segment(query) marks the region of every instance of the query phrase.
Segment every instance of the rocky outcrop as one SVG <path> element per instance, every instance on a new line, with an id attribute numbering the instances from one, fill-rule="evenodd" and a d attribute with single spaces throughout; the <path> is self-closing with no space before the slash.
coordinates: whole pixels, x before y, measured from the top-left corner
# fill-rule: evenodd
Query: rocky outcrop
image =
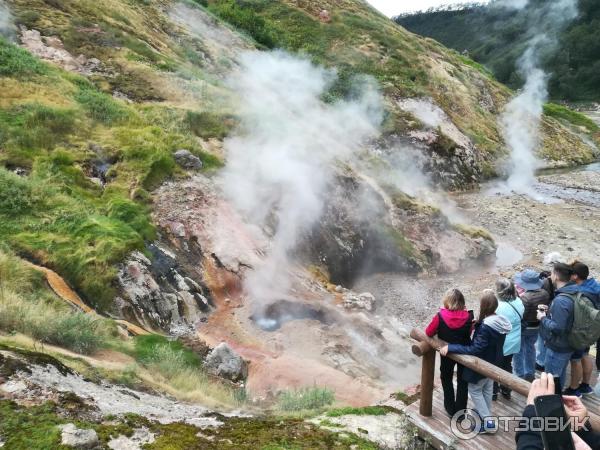
<path id="1" fill-rule="evenodd" d="M 358 294 L 348 291 L 343 296 L 343 308 L 351 310 L 356 309 L 365 310 L 370 312 L 375 309 L 375 298 L 372 294 L 367 292 Z"/>
<path id="2" fill-rule="evenodd" d="M 99 440 L 96 431 L 92 429 L 79 429 L 72 423 L 60 426 L 61 432 L 61 445 L 77 449 L 95 449 L 99 444 Z"/>
<path id="3" fill-rule="evenodd" d="M 33 54 L 42 59 L 52 62 L 69 71 L 89 75 L 101 70 L 102 66 L 100 60 L 93 58 L 87 58 L 83 55 L 75 57 L 65 49 L 63 43 L 58 37 L 52 36 L 42 36 L 38 30 L 29 30 L 21 26 L 21 42 L 23 46 Z"/>
<path id="4" fill-rule="evenodd" d="M 470 186 L 476 186 L 483 177 L 482 170 L 484 161 L 481 153 L 477 149 L 469 137 L 462 133 L 443 110 L 431 99 L 403 99 L 397 103 L 401 109 L 412 114 L 421 122 L 422 128 L 418 130 L 412 130 L 407 133 L 408 144 L 415 147 L 425 156 L 421 169 L 430 176 L 434 184 L 450 190 L 463 189 Z"/>
<path id="5" fill-rule="evenodd" d="M 194 273 L 184 267 L 185 257 L 181 257 L 163 245 L 156 243 L 149 245 L 147 249 L 152 259 L 137 251 L 132 253 L 119 269 L 118 278 L 121 294 L 115 302 L 119 315 L 131 321 L 136 321 L 150 328 L 167 330 L 177 334 L 183 334 L 192 329 L 195 324 L 204 320 L 211 308 L 211 297 L 198 272 Z"/>
<path id="6" fill-rule="evenodd" d="M 182 168 L 192 170 L 197 170 L 201 169 L 203 165 L 201 160 L 196 156 L 192 154 L 189 150 L 184 149 L 180 149 L 175 152 L 173 156 L 174 156 L 175 160 Z"/>
<path id="7" fill-rule="evenodd" d="M 204 364 L 204 368 L 210 373 L 221 378 L 224 378 L 234 382 L 242 381 L 246 379 L 248 374 L 248 364 L 225 343 L 221 343 L 210 352 L 206 358 Z"/>

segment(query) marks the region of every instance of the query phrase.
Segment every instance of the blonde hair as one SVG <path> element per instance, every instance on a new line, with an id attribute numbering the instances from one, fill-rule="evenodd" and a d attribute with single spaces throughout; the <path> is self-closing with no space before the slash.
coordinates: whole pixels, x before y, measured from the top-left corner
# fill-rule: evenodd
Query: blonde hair
<path id="1" fill-rule="evenodd" d="M 442 300 L 444 308 L 448 310 L 461 310 L 465 309 L 465 300 L 464 296 L 461 291 L 455 288 L 447 290 L 444 295 Z"/>

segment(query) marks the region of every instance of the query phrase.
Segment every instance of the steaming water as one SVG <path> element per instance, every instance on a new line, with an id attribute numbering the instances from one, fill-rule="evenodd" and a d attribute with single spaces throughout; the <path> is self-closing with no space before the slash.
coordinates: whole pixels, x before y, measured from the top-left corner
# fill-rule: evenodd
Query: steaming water
<path id="1" fill-rule="evenodd" d="M 497 267 L 501 268 L 513 266 L 515 264 L 519 262 L 523 259 L 523 253 L 516 248 L 509 244 L 505 243 L 499 243 L 497 248 L 496 255 L 496 259 L 495 263 Z"/>

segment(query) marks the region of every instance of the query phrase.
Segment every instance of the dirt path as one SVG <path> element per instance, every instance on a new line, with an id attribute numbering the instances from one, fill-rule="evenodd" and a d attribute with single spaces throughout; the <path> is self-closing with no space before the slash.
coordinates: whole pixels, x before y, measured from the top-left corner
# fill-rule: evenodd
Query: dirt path
<path id="1" fill-rule="evenodd" d="M 478 296 L 482 289 L 491 287 L 498 275 L 511 276 L 516 272 L 530 266 L 539 269 L 547 269 L 543 262 L 544 256 L 550 252 L 559 252 L 566 260 L 579 259 L 589 265 L 593 276 L 600 277 L 600 241 L 597 237 L 600 220 L 600 172 L 593 166 L 588 169 L 541 176 L 539 188 L 545 195 L 555 197 L 555 203 L 541 203 L 526 196 L 488 194 L 485 186 L 481 191 L 461 194 L 454 197 L 460 212 L 474 225 L 485 227 L 491 232 L 499 246 L 498 258 L 480 262 L 451 275 L 444 275 L 433 278 L 417 278 L 400 275 L 377 275 L 360 281 L 354 288 L 359 291 L 368 291 L 374 294 L 378 301 L 378 314 L 396 316 L 403 325 L 422 327 L 437 312 L 443 292 L 450 287 L 457 287 L 465 293 L 469 306 L 476 309 Z"/>

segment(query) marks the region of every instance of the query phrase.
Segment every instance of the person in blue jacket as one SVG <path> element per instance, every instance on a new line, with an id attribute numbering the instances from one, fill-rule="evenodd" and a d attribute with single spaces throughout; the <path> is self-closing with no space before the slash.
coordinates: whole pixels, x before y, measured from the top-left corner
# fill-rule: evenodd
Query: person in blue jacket
<path id="1" fill-rule="evenodd" d="M 513 369 L 512 365 L 513 355 L 519 353 L 521 346 L 521 325 L 524 315 L 524 306 L 521 300 L 517 295 L 514 283 L 510 280 L 502 277 L 497 280 L 495 284 L 495 293 L 498 300 L 498 307 L 495 314 L 505 317 L 511 324 L 511 330 L 506 337 L 503 349 L 504 356 L 502 361 L 500 367 L 508 372 L 512 373 Z M 510 399 L 511 395 L 511 390 L 506 386 L 494 382 L 493 391 L 493 400 L 496 400 L 499 390 L 505 398 Z"/>
<path id="2" fill-rule="evenodd" d="M 440 349 L 440 355 L 445 356 L 449 353 L 454 353 L 476 356 L 499 367 L 504 357 L 503 347 L 506 335 L 511 331 L 511 324 L 506 318 L 495 313 L 498 306 L 498 301 L 493 290 L 485 290 L 480 300 L 480 310 L 471 343 L 467 345 L 455 344 L 450 344 Z M 493 381 L 466 367 L 463 371 L 463 379 L 468 382 L 468 391 L 477 412 L 483 420 L 479 432 L 490 433 L 497 431 L 495 421 L 485 419 L 491 416 L 491 409 L 493 386 Z"/>
<path id="3" fill-rule="evenodd" d="M 556 290 L 556 295 L 550 307 L 549 313 L 538 311 L 537 317 L 540 322 L 540 334 L 546 346 L 545 371 L 553 375 L 559 394 L 561 387 L 566 385 L 566 369 L 573 353 L 576 349 L 572 348 L 568 342 L 568 332 L 572 328 L 574 319 L 574 304 L 572 298 L 565 294 L 576 295 L 579 289 L 576 283 L 570 280 L 573 273 L 572 267 L 564 263 L 556 263 L 553 268 L 551 277 Z"/>

